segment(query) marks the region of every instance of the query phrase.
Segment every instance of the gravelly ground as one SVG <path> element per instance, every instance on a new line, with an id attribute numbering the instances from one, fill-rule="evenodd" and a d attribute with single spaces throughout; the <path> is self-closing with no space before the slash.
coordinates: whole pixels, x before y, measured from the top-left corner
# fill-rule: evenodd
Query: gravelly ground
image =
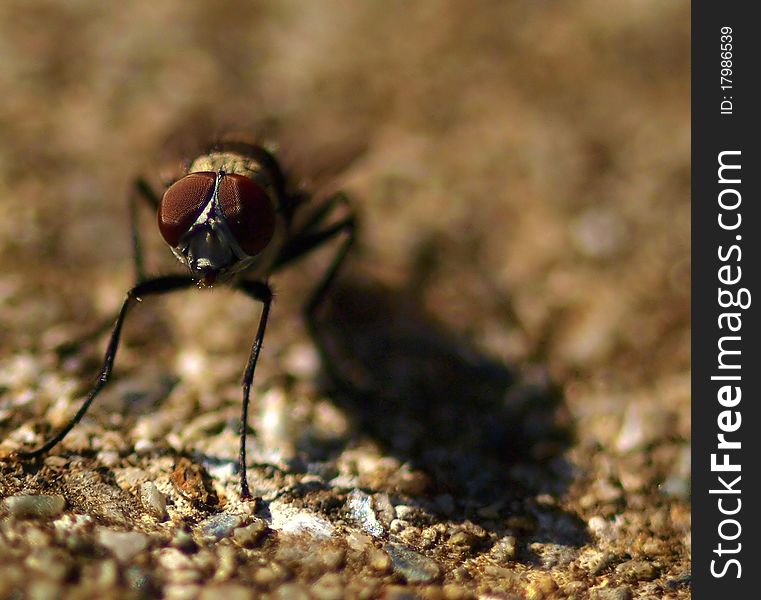
<path id="1" fill-rule="evenodd" d="M 0 11 L 0 376 L 0 598 L 30 597 L 307 598 L 685 598 L 690 596 L 689 229 L 689 3 L 580 1 L 574 2 L 130 2 L 3 2 Z M 235 464 L 241 376 L 259 308 L 223 288 L 144 302 L 130 317 L 112 383 L 80 425 L 45 460 L 24 464 L 12 452 L 37 443 L 69 417 L 97 372 L 105 337 L 61 353 L 61 344 L 81 337 L 115 312 L 132 276 L 126 202 L 130 181 L 142 172 L 158 187 L 191 139 L 257 127 L 278 144 L 280 157 L 313 188 L 349 191 L 361 223 L 360 243 L 323 313 L 320 332 L 334 377 L 327 377 L 298 310 L 331 254 L 323 251 L 272 281 L 278 293 L 253 392 L 250 484 L 260 502 L 240 502 Z M 145 214 L 152 273 L 178 269 Z"/>

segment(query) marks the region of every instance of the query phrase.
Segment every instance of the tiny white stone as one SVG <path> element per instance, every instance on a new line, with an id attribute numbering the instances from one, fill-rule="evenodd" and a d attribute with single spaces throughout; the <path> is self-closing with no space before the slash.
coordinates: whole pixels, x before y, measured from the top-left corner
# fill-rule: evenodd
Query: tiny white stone
<path id="1" fill-rule="evenodd" d="M 65 497 L 58 495 L 21 495 L 6 497 L 3 502 L 10 514 L 18 518 L 30 517 L 35 518 L 51 518 L 57 516 L 64 510 L 66 503 Z"/>
<path id="2" fill-rule="evenodd" d="M 148 537 L 142 533 L 134 532 L 120 532 L 107 529 L 101 529 L 98 533 L 97 538 L 99 543 L 107 548 L 115 557 L 120 562 L 126 563 L 136 555 L 148 547 Z"/>

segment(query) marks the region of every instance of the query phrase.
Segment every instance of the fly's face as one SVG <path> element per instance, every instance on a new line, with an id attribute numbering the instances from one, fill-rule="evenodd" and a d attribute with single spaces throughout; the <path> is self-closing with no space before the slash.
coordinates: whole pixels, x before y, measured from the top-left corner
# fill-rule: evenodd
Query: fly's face
<path id="1" fill-rule="evenodd" d="M 209 286 L 249 267 L 271 242 L 276 230 L 276 216 L 273 202 L 266 188 L 250 176 L 218 170 L 190 172 L 170 186 L 163 195 L 158 209 L 158 222 L 160 233 L 180 261 L 186 265 L 200 286 Z"/>

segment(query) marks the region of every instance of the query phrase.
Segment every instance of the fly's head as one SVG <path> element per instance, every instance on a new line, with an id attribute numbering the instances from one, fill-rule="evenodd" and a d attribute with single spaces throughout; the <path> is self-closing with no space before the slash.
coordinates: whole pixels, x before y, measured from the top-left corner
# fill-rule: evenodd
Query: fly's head
<path id="1" fill-rule="evenodd" d="M 224 281 L 245 268 L 269 245 L 275 232 L 275 210 L 271 199 L 265 188 L 251 177 L 219 171 L 191 172 L 172 184 L 163 195 L 158 209 L 158 224 L 161 235 L 181 262 L 185 264 L 201 286 L 210 286 L 219 281 Z"/>

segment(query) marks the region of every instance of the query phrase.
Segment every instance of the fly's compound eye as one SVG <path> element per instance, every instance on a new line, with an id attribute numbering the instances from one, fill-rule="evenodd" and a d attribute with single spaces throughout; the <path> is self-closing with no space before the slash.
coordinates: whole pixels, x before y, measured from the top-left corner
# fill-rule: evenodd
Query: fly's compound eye
<path id="1" fill-rule="evenodd" d="M 219 185 L 218 196 L 219 205 L 230 231 L 243 251 L 250 256 L 254 256 L 260 252 L 268 245 L 274 234 L 275 228 L 275 212 L 271 201 L 265 189 L 248 177 L 236 174 L 227 174 L 222 177 Z"/>
<path id="2" fill-rule="evenodd" d="M 195 172 L 187 175 L 177 181 L 167 189 L 161 200 L 158 212 L 158 225 L 162 236 L 169 245 L 173 247 L 177 246 L 181 238 L 192 226 L 210 199 L 214 189 L 216 174 L 212 172 Z"/>

